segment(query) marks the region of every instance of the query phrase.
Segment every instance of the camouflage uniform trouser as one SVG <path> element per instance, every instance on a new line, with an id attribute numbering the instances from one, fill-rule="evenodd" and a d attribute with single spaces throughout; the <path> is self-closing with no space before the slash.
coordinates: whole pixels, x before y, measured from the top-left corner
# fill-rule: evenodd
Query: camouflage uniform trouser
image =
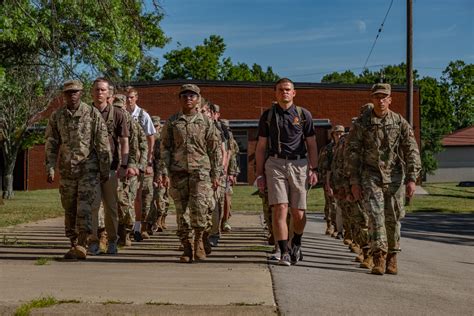
<path id="1" fill-rule="evenodd" d="M 141 222 L 146 222 L 149 213 L 152 205 L 153 197 L 153 174 L 143 174 L 141 180 L 140 186 L 141 190 Z"/>
<path id="2" fill-rule="evenodd" d="M 404 204 L 405 192 L 404 186 L 400 183 L 381 184 L 372 179 L 363 179 L 362 184 L 364 195 L 364 203 L 369 215 L 369 230 L 372 252 L 380 250 L 391 253 L 396 252 L 400 252 L 400 234 L 401 224 L 400 220 L 405 216 Z"/>
<path id="3" fill-rule="evenodd" d="M 362 248 L 368 248 L 369 246 L 368 218 L 368 213 L 364 209 L 360 202 L 348 202 L 351 209 L 351 230 L 354 243 L 355 241 Z"/>
<path id="4" fill-rule="evenodd" d="M 146 219 L 147 223 L 154 224 L 160 216 L 165 216 L 168 214 L 169 204 L 169 197 L 168 188 L 162 187 L 154 187 L 153 190 L 153 202 L 152 200 L 150 211 Z"/>
<path id="5" fill-rule="evenodd" d="M 216 191 L 213 192 L 213 197 L 215 201 L 214 210 L 213 208 L 212 215 L 212 227 L 210 233 L 212 235 L 220 236 L 220 229 L 224 211 L 225 195 L 225 179 L 224 181 L 220 181 L 219 186 Z"/>
<path id="6" fill-rule="evenodd" d="M 177 235 L 181 241 L 192 239 L 192 230 L 202 231 L 206 228 L 207 218 L 212 192 L 211 183 L 209 174 L 197 173 L 189 173 L 184 172 L 180 173 L 171 173 L 170 178 L 170 196 L 173 198 L 176 210 L 177 230 Z"/>
<path id="7" fill-rule="evenodd" d="M 331 222 L 334 227 L 336 226 L 336 209 L 335 198 L 328 195 L 324 189 L 325 206 L 324 209 L 325 218 L 327 222 L 328 221 Z"/>
<path id="8" fill-rule="evenodd" d="M 263 193 L 259 191 L 259 195 L 262 200 L 262 208 L 264 216 L 264 220 L 268 230 L 271 234 L 273 232 L 272 219 L 272 210 L 268 200 L 268 193 L 266 189 L 264 193 Z"/>
<path id="9" fill-rule="evenodd" d="M 62 205 L 65 211 L 65 234 L 72 242 L 77 242 L 79 235 L 89 235 L 92 231 L 92 205 L 96 199 L 97 187 L 99 186 L 98 175 L 95 171 L 94 173 L 86 173 L 75 179 L 60 178 L 59 189 Z"/>
<path id="10" fill-rule="evenodd" d="M 134 194 L 132 191 L 132 182 L 137 183 L 137 178 L 135 175 L 134 177 L 125 179 L 119 181 L 118 188 L 118 208 L 119 224 L 129 228 L 134 224 L 135 220 L 134 202 L 136 194 L 136 184 Z"/>

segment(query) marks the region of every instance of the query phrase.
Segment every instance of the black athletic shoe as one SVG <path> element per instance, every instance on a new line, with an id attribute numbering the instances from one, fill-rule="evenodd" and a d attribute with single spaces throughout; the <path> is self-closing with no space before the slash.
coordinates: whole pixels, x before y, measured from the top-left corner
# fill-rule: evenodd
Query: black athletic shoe
<path id="1" fill-rule="evenodd" d="M 135 243 L 136 242 L 140 242 L 144 239 L 143 238 L 140 232 L 138 231 L 134 231 L 133 235 Z"/>
<path id="2" fill-rule="evenodd" d="M 290 253 L 291 261 L 292 264 L 295 264 L 303 259 L 303 255 L 301 251 L 301 245 L 293 245 Z"/>

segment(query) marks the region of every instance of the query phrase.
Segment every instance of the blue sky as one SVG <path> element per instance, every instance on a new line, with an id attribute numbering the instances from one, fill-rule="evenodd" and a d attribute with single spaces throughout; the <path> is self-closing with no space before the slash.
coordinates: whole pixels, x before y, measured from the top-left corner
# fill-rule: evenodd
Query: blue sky
<path id="1" fill-rule="evenodd" d="M 224 57 L 231 57 L 234 63 L 241 62 L 249 64 L 257 63 L 264 67 L 272 66 L 275 72 L 299 82 L 319 82 L 324 74 L 349 69 L 357 73 L 361 71 L 379 28 L 390 4 L 390 0 L 303 0 L 297 1 L 265 0 L 159 0 L 166 14 L 162 24 L 164 32 L 173 39 L 165 48 L 153 52 L 159 57 L 165 52 L 177 48 L 177 41 L 183 46 L 195 47 L 212 34 L 222 35 L 227 46 Z M 461 59 L 468 63 L 474 63 L 474 0 L 413 0 L 414 38 L 414 66 L 422 76 L 440 77 L 443 70 L 451 60 Z M 367 65 L 370 70 L 380 69 L 380 65 L 398 64 L 406 60 L 406 0 L 394 0 L 383 29 Z M 165 62 L 160 57 L 160 65 Z"/>

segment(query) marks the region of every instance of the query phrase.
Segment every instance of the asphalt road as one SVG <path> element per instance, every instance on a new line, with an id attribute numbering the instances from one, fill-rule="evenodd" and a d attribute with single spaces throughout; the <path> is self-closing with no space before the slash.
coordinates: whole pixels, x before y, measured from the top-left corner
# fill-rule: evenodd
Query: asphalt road
<path id="1" fill-rule="evenodd" d="M 465 214 L 455 215 L 431 213 L 407 215 L 402 225 L 402 252 L 399 256 L 399 274 L 379 276 L 369 274 L 367 270 L 358 268 L 358 263 L 353 262 L 354 256 L 341 241 L 324 235 L 324 225 L 321 214 L 310 214 L 303 239 L 304 261 L 290 267 L 270 265 L 274 284 L 275 298 L 281 314 L 286 315 L 464 315 L 474 315 L 474 246 L 474 214 Z"/>

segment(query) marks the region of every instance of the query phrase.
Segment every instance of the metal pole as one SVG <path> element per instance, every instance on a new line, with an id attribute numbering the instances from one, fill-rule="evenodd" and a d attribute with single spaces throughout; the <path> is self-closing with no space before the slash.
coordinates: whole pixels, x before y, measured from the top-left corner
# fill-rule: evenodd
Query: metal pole
<path id="1" fill-rule="evenodd" d="M 412 61 L 413 53 L 413 25 L 412 4 L 412 0 L 407 0 L 407 58 L 406 56 L 407 62 L 406 72 L 407 90 L 406 98 L 407 110 L 407 119 L 411 126 L 413 126 L 413 59 Z"/>

